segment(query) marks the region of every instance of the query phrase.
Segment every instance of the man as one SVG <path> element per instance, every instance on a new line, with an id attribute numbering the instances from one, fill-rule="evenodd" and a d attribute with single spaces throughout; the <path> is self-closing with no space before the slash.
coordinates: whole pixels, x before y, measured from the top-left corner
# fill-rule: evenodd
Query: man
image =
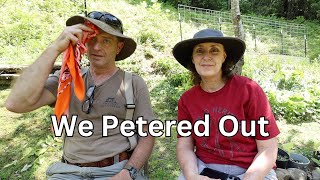
<path id="1" fill-rule="evenodd" d="M 93 24 L 99 29 L 99 33 L 86 44 L 88 58 L 90 62 L 89 69 L 82 74 L 86 91 L 86 96 L 83 102 L 79 101 L 74 94 L 74 85 L 71 86 L 71 98 L 69 108 L 69 115 L 78 115 L 73 137 L 64 136 L 63 157 L 63 162 L 58 162 L 50 166 L 47 171 L 48 179 L 81 179 L 85 178 L 94 179 L 139 179 L 144 178 L 137 171 L 142 168 L 147 161 L 152 151 L 154 140 L 152 136 L 140 137 L 138 142 L 134 150 L 130 152 L 127 150 L 131 149 L 129 139 L 121 134 L 119 126 L 114 129 L 109 129 L 107 136 L 102 136 L 102 115 L 113 115 L 119 119 L 119 124 L 126 118 L 126 103 L 125 94 L 123 86 L 124 72 L 116 66 L 115 61 L 123 60 L 128 57 L 135 51 L 136 45 L 135 41 L 129 37 L 123 35 L 123 30 L 122 23 L 118 18 L 111 14 L 106 12 L 95 12 L 88 13 L 88 17 L 74 16 L 70 18 L 66 21 L 67 26 L 57 39 L 44 51 L 38 59 L 23 72 L 13 87 L 11 92 L 6 101 L 5 105 L 8 110 L 19 113 L 29 112 L 42 106 L 55 104 L 57 97 L 57 90 L 59 82 L 59 72 L 49 76 L 55 61 L 59 55 L 67 49 L 70 44 L 75 45 L 82 39 L 84 32 L 94 32 L 91 28 L 83 24 L 85 21 Z M 154 119 L 147 87 L 143 79 L 136 75 L 132 75 L 133 97 L 136 107 L 134 112 L 133 121 L 142 115 L 145 120 L 150 121 Z M 93 124 L 93 135 L 88 137 L 82 137 L 79 133 L 78 125 L 83 120 L 90 120 Z M 147 131 L 147 125 L 144 125 L 142 130 Z"/>

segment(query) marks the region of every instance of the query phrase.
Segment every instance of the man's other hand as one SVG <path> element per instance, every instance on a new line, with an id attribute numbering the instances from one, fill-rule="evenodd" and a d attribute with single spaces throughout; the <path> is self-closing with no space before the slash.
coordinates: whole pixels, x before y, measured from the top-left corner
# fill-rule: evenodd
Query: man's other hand
<path id="1" fill-rule="evenodd" d="M 123 168 L 120 172 L 111 178 L 109 179 L 112 180 L 132 180 L 132 178 L 131 178 L 128 170 L 124 169 Z"/>

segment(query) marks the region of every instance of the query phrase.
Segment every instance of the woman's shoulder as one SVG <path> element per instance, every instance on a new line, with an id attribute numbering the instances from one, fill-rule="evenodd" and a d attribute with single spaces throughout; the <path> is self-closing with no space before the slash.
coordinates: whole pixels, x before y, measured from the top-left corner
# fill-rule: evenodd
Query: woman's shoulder
<path id="1" fill-rule="evenodd" d="M 232 82 L 235 84 L 239 85 L 240 86 L 250 86 L 254 87 L 259 86 L 257 82 L 250 78 L 245 76 L 238 75 L 234 75 L 232 78 Z"/>
<path id="2" fill-rule="evenodd" d="M 247 83 L 253 81 L 251 78 L 245 76 L 239 75 L 233 75 L 232 79 L 236 81 L 236 82 Z"/>
<path id="3" fill-rule="evenodd" d="M 193 86 L 189 89 L 184 92 L 185 93 L 182 93 L 181 97 L 188 96 L 194 96 L 196 92 L 197 93 L 199 90 L 199 86 L 201 85 L 195 85 Z"/>
<path id="4" fill-rule="evenodd" d="M 256 93 L 263 92 L 263 90 L 259 84 L 254 80 L 248 77 L 244 76 L 235 75 L 233 78 L 233 87 L 246 92 L 250 94 L 252 93 Z"/>

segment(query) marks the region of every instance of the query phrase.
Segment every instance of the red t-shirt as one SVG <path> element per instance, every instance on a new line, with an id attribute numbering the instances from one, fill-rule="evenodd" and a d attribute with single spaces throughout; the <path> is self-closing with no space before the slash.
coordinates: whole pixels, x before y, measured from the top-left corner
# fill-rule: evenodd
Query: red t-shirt
<path id="1" fill-rule="evenodd" d="M 194 86 L 183 94 L 180 99 L 178 105 L 178 121 L 185 120 L 189 121 L 194 125 L 195 121 L 204 119 L 204 114 L 210 114 L 210 137 L 197 137 L 193 132 L 192 135 L 196 148 L 196 152 L 195 152 L 199 159 L 206 163 L 210 163 L 236 165 L 247 169 L 251 164 L 257 152 L 256 140 L 264 140 L 272 138 L 278 135 L 280 132 L 276 124 L 274 116 L 267 98 L 264 92 L 258 84 L 249 78 L 236 75 L 229 79 L 223 88 L 216 92 L 210 93 L 206 92 L 198 85 Z M 232 115 L 237 118 L 239 129 L 235 135 L 231 137 L 224 137 L 219 130 L 218 126 L 220 118 L 226 115 Z M 241 134 L 241 121 L 246 121 L 246 132 L 250 132 L 250 123 L 252 120 L 257 121 L 263 116 L 267 120 L 269 120 L 269 124 L 265 125 L 265 132 L 269 133 L 268 137 L 261 136 L 260 131 L 260 125 L 256 124 L 255 126 L 256 136 L 252 136 L 246 137 Z M 224 124 L 225 132 L 232 132 L 234 125 L 231 120 L 227 120 Z M 204 126 L 199 126 L 199 131 L 203 133 Z"/>

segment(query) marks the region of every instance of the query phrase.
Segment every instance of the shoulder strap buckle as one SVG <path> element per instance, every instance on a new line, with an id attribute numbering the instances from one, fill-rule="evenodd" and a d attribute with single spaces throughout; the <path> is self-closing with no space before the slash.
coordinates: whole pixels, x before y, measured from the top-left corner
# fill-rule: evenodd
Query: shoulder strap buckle
<path id="1" fill-rule="evenodd" d="M 135 109 L 135 104 L 126 104 L 126 108 L 129 109 Z"/>

